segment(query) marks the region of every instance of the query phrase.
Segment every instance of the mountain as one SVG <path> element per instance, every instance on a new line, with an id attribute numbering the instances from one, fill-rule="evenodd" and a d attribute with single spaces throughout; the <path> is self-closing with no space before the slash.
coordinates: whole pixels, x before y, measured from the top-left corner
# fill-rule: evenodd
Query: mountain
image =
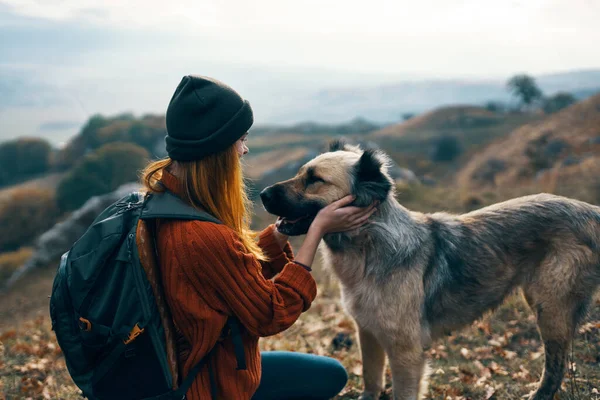
<path id="1" fill-rule="evenodd" d="M 379 122 L 392 122 L 400 120 L 403 113 L 420 113 L 439 106 L 458 104 L 484 104 L 489 101 L 511 102 L 511 98 L 505 86 L 505 80 L 465 80 L 427 80 L 395 83 L 376 86 L 352 86 L 326 89 L 302 99 L 294 108 L 274 114 L 273 119 L 278 120 L 290 121 L 299 116 L 308 116 L 317 121 L 339 121 L 358 116 Z M 582 99 L 600 91 L 600 69 L 568 72 L 535 77 L 540 87 L 548 96 L 561 90 L 571 92 Z"/>
<path id="2" fill-rule="evenodd" d="M 361 117 L 383 125 L 401 120 L 404 113 L 419 113 L 441 106 L 453 104 L 483 104 L 489 100 L 510 101 L 504 79 L 489 80 L 467 79 L 428 80 L 421 77 L 412 77 L 302 68 L 255 67 L 232 66 L 205 63 L 195 66 L 185 66 L 186 71 L 192 68 L 225 81 L 249 99 L 254 107 L 256 124 L 295 124 L 305 120 L 323 123 L 338 123 Z M 71 75 L 57 77 L 57 73 L 42 74 L 22 69 L 9 69 L 0 65 L 0 141 L 26 135 L 43 137 L 60 146 L 79 129 L 93 113 L 116 114 L 126 111 L 137 114 L 164 113 L 169 99 L 181 76 L 180 68 L 167 69 L 160 74 L 148 75 L 142 70 L 132 76 L 88 76 L 88 71 L 74 69 Z M 572 91 L 575 95 L 584 98 L 600 90 L 600 69 L 596 70 L 576 71 L 536 77 L 542 89 L 550 94 L 560 90 Z"/>

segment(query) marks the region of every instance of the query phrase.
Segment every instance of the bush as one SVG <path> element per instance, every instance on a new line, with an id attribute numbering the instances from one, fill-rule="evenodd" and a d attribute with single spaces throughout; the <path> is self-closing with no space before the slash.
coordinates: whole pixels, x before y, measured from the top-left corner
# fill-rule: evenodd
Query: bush
<path id="1" fill-rule="evenodd" d="M 96 151 L 86 155 L 60 183 L 57 192 L 57 201 L 61 210 L 66 211 L 77 209 L 93 196 L 108 193 L 117 189 L 120 185 L 137 180 L 139 170 L 144 167 L 149 157 L 148 151 L 132 143 L 115 143 L 106 144 Z"/>
<path id="2" fill-rule="evenodd" d="M 144 148 L 155 157 L 164 157 L 164 137 L 166 133 L 165 118 L 159 116 L 147 115 L 139 119 L 130 114 L 122 114 L 112 117 L 105 117 L 101 115 L 95 115 L 91 117 L 82 129 L 79 135 L 74 138 L 56 155 L 56 168 L 62 170 L 68 170 L 78 163 L 83 156 L 107 144 L 117 142 L 130 142 Z M 161 144 L 157 150 L 157 143 Z"/>
<path id="3" fill-rule="evenodd" d="M 21 138 L 16 140 L 10 141 L 0 144 L 0 185 L 4 185 L 23 181 L 35 175 L 47 172 L 50 167 L 50 160 L 52 149 L 49 143 L 43 139 L 35 138 Z"/>
<path id="4" fill-rule="evenodd" d="M 436 144 L 431 158 L 433 161 L 448 162 L 453 160 L 461 154 L 462 150 L 459 142 L 457 138 L 452 136 L 444 136 L 439 139 Z"/>
<path id="5" fill-rule="evenodd" d="M 506 170 L 507 166 L 506 161 L 492 158 L 488 160 L 477 170 L 472 174 L 472 179 L 481 183 L 486 184 L 495 184 L 495 178 L 497 174 L 502 172 Z"/>
<path id="6" fill-rule="evenodd" d="M 575 97 L 569 93 L 564 92 L 560 92 L 555 95 L 551 97 L 544 99 L 542 107 L 545 113 L 549 114 L 557 112 L 577 102 L 576 101 Z"/>
<path id="7" fill-rule="evenodd" d="M 496 101 L 488 101 L 485 105 L 485 109 L 491 112 L 500 113 L 500 112 L 504 112 L 506 107 L 503 103 Z"/>
<path id="8" fill-rule="evenodd" d="M 46 189 L 16 189 L 7 200 L 0 205 L 0 252 L 15 250 L 23 245 L 32 243 L 38 236 L 53 226 L 59 215 L 59 211 L 56 204 L 54 193 Z"/>

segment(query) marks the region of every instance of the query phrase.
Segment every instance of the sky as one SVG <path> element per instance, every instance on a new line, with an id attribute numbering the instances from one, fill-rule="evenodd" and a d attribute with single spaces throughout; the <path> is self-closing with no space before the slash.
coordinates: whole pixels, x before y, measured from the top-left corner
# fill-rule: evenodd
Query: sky
<path id="1" fill-rule="evenodd" d="M 361 86 L 403 80 L 436 78 L 501 79 L 521 71 L 536 74 L 600 67 L 600 52 L 594 49 L 600 41 L 600 0 L 369 0 L 306 0 L 300 1 L 272 0 L 0 0 L 0 130 L 15 129 L 32 130 L 33 124 L 74 124 L 95 112 L 114 113 L 125 108 L 134 112 L 160 112 L 183 74 L 198 73 L 216 76 L 233 86 L 255 93 L 268 86 L 269 93 L 332 86 Z M 60 115 L 59 120 L 32 121 L 28 109 L 33 103 L 43 115 Z M 67 119 L 65 103 L 72 116 Z"/>

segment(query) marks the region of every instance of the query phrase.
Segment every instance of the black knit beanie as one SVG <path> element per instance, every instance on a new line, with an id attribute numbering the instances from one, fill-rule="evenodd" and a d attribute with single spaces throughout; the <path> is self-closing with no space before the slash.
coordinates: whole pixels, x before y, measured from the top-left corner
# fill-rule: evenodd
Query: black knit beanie
<path id="1" fill-rule="evenodd" d="M 188 75 L 184 77 L 178 86 L 169 104 L 166 115 L 167 135 L 165 139 L 168 156 L 174 160 L 184 161 L 199 160 L 208 155 L 223 151 L 232 145 L 244 135 L 253 124 L 253 114 L 249 103 L 230 87 L 217 80 L 208 77 Z"/>

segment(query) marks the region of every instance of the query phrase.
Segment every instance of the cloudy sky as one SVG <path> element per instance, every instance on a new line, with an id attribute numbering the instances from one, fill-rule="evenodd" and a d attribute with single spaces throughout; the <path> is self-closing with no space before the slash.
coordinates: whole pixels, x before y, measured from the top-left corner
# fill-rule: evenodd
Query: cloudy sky
<path id="1" fill-rule="evenodd" d="M 1 28 L 25 34 L 28 27 L 47 33 L 54 28 L 66 27 L 63 37 L 50 37 L 61 52 L 82 51 L 97 53 L 127 49 L 143 51 L 153 47 L 167 58 L 173 53 L 189 53 L 190 58 L 200 57 L 222 62 L 321 67 L 336 69 L 443 76 L 488 75 L 507 75 L 519 69 L 537 73 L 576 68 L 597 67 L 600 63 L 600 52 L 593 50 L 593 43 L 600 43 L 600 2 L 595 0 L 373 0 L 369 1 L 337 0 L 308 0 L 298 1 L 276 0 L 173 0 L 166 2 L 162 0 L 0 0 L 4 16 Z M 33 50 L 39 37 L 24 35 L 20 39 Z"/>
<path id="2" fill-rule="evenodd" d="M 600 67 L 600 53 L 595 49 L 600 41 L 600 0 L 355 0 L 69 0 L 0 0 L 0 92 L 0 130 L 21 129 L 29 132 L 34 123 L 25 107 L 35 103 L 47 115 L 64 114 L 65 110 L 55 108 L 66 103 L 74 121 L 81 120 L 95 112 L 115 113 L 126 109 L 136 112 L 161 112 L 182 75 L 192 72 L 218 76 L 235 87 L 255 91 L 268 84 L 271 90 L 289 90 L 292 80 L 301 91 L 307 82 L 321 86 L 358 85 L 421 78 L 503 78 L 520 71 L 536 74 Z"/>

